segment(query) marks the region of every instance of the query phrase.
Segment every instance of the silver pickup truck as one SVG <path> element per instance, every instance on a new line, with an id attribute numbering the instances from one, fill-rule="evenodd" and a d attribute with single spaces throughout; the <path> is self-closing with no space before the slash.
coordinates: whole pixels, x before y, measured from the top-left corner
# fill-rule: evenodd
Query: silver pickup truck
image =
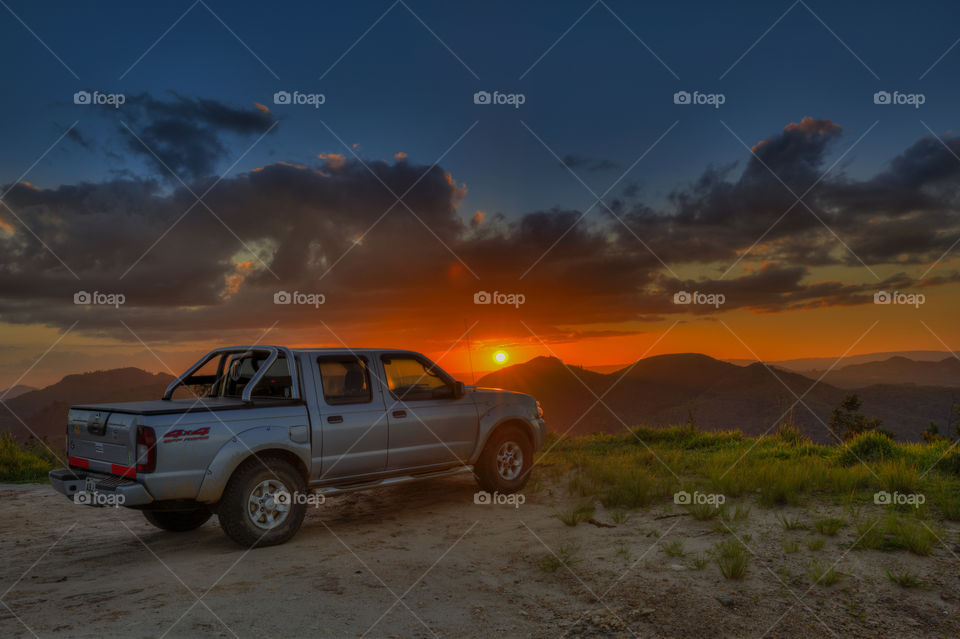
<path id="1" fill-rule="evenodd" d="M 216 513 L 225 535 L 245 546 L 269 546 L 287 541 L 298 531 L 312 497 L 471 470 L 486 492 L 513 493 L 524 487 L 532 467 L 533 453 L 544 443 L 545 427 L 539 402 L 527 395 L 494 389 L 479 389 L 455 380 L 424 356 L 411 351 L 378 349 L 297 349 L 260 345 L 219 348 L 205 355 L 167 388 L 161 400 L 72 406 L 67 425 L 68 467 L 49 472 L 52 486 L 77 503 L 95 506 L 118 505 L 142 510 L 147 520 L 161 529 L 178 532 L 196 529 Z"/>

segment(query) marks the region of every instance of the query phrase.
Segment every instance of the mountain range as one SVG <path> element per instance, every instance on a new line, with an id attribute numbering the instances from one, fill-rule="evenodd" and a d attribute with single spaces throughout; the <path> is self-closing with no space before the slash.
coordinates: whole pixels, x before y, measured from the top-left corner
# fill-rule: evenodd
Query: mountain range
<path id="1" fill-rule="evenodd" d="M 627 368 L 607 374 L 567 365 L 555 358 L 541 357 L 482 377 L 477 384 L 529 393 L 541 401 L 550 430 L 577 436 L 594 432 L 617 432 L 636 425 L 659 426 L 690 423 L 705 429 L 738 429 L 751 436 L 775 431 L 781 422 L 792 421 L 817 442 L 836 442 L 828 427 L 831 413 L 852 390 L 796 373 L 757 362 L 744 366 L 718 360 L 701 354 L 671 354 L 646 358 Z M 886 383 L 881 372 L 902 362 L 878 362 L 877 368 L 839 369 L 845 383 L 856 379 L 856 392 L 863 402 L 862 413 L 884 420 L 882 426 L 896 434 L 899 440 L 918 441 L 931 421 L 939 422 L 942 431 L 955 403 L 960 402 L 960 389 L 952 385 Z M 922 373 L 918 378 L 936 381 L 935 371 L 954 366 L 945 362 L 907 362 Z M 878 384 L 863 381 L 873 378 L 882 379 Z"/>
<path id="2" fill-rule="evenodd" d="M 59 443 L 63 441 L 69 407 L 75 404 L 148 400 L 159 398 L 174 377 L 163 373 L 150 373 L 137 368 L 124 368 L 67 375 L 58 382 L 47 387 L 22 393 L 12 398 L 8 396 L 0 405 L 0 430 L 10 431 L 18 440 L 27 440 L 33 432 L 36 437 Z"/>
<path id="3" fill-rule="evenodd" d="M 863 402 L 862 413 L 884 420 L 882 426 L 904 441 L 918 441 L 931 421 L 938 422 L 943 433 L 954 404 L 960 402 L 960 361 L 952 356 L 917 361 L 898 354 L 883 360 L 851 364 L 828 371 L 812 370 L 802 374 L 771 363 L 752 362 L 742 365 L 694 353 L 652 356 L 616 370 L 594 370 L 568 365 L 553 357 L 540 357 L 484 375 L 476 381 L 478 386 L 502 388 L 531 394 L 541 402 L 549 428 L 558 433 L 578 435 L 600 432 L 615 433 L 636 425 L 659 426 L 690 423 L 705 429 L 738 429 L 751 436 L 775 431 L 781 422 L 792 421 L 818 442 L 835 442 L 827 426 L 832 411 L 850 393 L 855 391 Z M 55 442 L 62 441 L 68 409 L 72 404 L 133 401 L 159 398 L 173 377 L 162 373 L 150 373 L 137 368 L 124 368 L 70 375 L 43 389 L 17 388 L 0 402 L 0 430 L 7 430 L 21 441 L 33 435 Z"/>

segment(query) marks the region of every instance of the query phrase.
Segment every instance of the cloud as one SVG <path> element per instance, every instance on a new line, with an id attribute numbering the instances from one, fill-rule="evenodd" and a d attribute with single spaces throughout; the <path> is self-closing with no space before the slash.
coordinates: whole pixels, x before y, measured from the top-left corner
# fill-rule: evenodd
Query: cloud
<path id="1" fill-rule="evenodd" d="M 508 218 L 501 213 L 459 210 L 467 188 L 440 166 L 421 165 L 405 157 L 364 163 L 342 154 L 321 153 L 313 166 L 279 162 L 223 179 L 205 200 L 217 217 L 199 206 L 184 215 L 194 200 L 188 190 L 133 176 L 43 189 L 24 184 L 13 185 L 5 201 L 80 278 L 78 283 L 29 233 L 0 233 L 0 320 L 67 327 L 79 318 L 81 332 L 128 337 L 120 317 L 146 339 L 175 342 L 183 339 L 220 341 L 237 331 L 248 341 L 251 329 L 274 324 L 315 337 L 321 320 L 347 340 L 366 335 L 403 335 L 422 340 L 443 339 L 467 317 L 478 317 L 480 335 L 517 334 L 517 319 L 496 308 L 474 306 L 473 295 L 478 290 L 524 293 L 523 319 L 545 339 L 569 339 L 571 335 L 618 334 L 648 320 L 707 310 L 672 304 L 672 293 L 683 290 L 724 293 L 724 310 L 771 312 L 868 304 L 877 290 L 924 290 L 958 283 L 958 275 L 943 267 L 930 278 L 915 282 L 902 267 L 881 282 L 875 281 L 822 224 L 762 164 L 802 187 L 819 179 L 842 129 L 831 121 L 806 118 L 769 137 L 744 163 L 707 167 L 692 183 L 672 190 L 664 207 L 634 200 L 609 203 L 620 220 L 607 213 L 558 206 Z M 956 185 L 960 164 L 937 140 L 924 138 L 907 147 L 876 175 L 857 180 L 835 171 L 823 178 L 805 199 L 827 225 L 871 265 L 905 265 L 933 261 L 960 236 Z M 124 308 L 74 306 L 76 290 L 125 293 Z M 322 308 L 273 304 L 273 294 L 278 290 L 324 293 Z M 676 271 L 703 275 L 675 277 L 661 264 L 660 258 Z M 720 274 L 743 255 L 742 264 L 725 278 Z M 946 137 L 945 144 L 960 152 L 958 137 Z M 402 206 L 393 200 L 413 185 Z"/>
<path id="2" fill-rule="evenodd" d="M 144 158 L 166 177 L 168 168 L 184 180 L 208 177 L 216 172 L 216 165 L 226 157 L 228 150 L 226 139 L 232 136 L 241 138 L 259 136 L 268 130 L 273 123 L 269 109 L 258 104 L 253 108 L 236 108 L 214 99 L 189 98 L 172 92 L 168 100 L 159 100 L 145 93 L 130 97 L 123 108 L 135 137 L 123 126 L 119 129 L 127 138 L 127 150 Z"/>

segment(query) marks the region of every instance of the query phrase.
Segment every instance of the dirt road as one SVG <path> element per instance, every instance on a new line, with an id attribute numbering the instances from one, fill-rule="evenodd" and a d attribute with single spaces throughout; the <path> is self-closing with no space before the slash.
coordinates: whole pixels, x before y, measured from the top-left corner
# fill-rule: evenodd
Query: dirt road
<path id="1" fill-rule="evenodd" d="M 943 544 L 930 556 L 848 550 L 853 530 L 828 539 L 822 550 L 786 553 L 780 542 L 786 534 L 772 512 L 753 507 L 747 520 L 729 524 L 753 553 L 745 581 L 725 580 L 712 561 L 698 570 L 696 558 L 726 536 L 715 521 L 697 522 L 672 505 L 639 512 L 620 525 L 567 527 L 553 515 L 569 503 L 564 491 L 549 489 L 528 493 L 522 506 L 474 504 L 475 485 L 470 477 L 455 477 L 334 497 L 309 512 L 301 532 L 287 545 L 246 552 L 223 537 L 215 518 L 194 533 L 172 534 L 153 529 L 136 511 L 75 506 L 45 486 L 0 486 L 0 636 L 5 637 L 460 637 L 791 637 L 960 636 L 958 525 L 945 528 Z M 848 576 L 834 586 L 812 585 L 806 569 L 812 560 L 833 564 Z M 907 567 L 927 581 L 924 588 L 901 589 L 886 578 L 884 567 Z M 554 552 L 580 561 L 549 572 Z M 663 546 L 682 539 L 684 556 L 668 556 Z M 595 523 L 612 525 L 612 514 L 597 508 Z"/>

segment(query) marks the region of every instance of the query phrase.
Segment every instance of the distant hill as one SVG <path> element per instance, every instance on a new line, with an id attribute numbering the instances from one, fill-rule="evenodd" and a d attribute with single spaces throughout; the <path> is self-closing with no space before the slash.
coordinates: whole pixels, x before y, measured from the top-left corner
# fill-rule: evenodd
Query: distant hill
<path id="1" fill-rule="evenodd" d="M 36 388 L 25 385 L 19 384 L 12 387 L 0 390 L 0 398 L 6 401 L 28 392 L 36 390 Z"/>
<path id="2" fill-rule="evenodd" d="M 793 420 L 817 442 L 835 442 L 826 426 L 832 411 L 851 391 L 789 371 L 775 369 L 779 382 L 762 363 L 740 366 L 699 354 L 673 354 L 646 358 L 620 371 L 604 374 L 577 367 L 568 368 L 559 359 L 542 357 L 492 373 L 478 380 L 478 386 L 497 387 L 532 394 L 542 403 L 550 430 L 578 435 L 596 432 L 621 432 L 625 425 L 665 426 L 693 421 L 698 427 L 709 429 L 738 429 L 752 436 L 776 429 L 795 400 L 794 394 L 804 399 L 792 411 Z M 892 431 L 903 441 L 919 440 L 931 420 L 943 423 L 960 394 L 957 389 L 940 386 L 874 384 L 856 390 L 864 403 L 863 413 L 884 420 L 883 427 Z M 594 394 L 603 398 L 603 404 L 598 404 Z"/>
<path id="3" fill-rule="evenodd" d="M 824 381 L 843 388 L 857 388 L 877 384 L 905 384 L 960 387 L 960 360 L 952 356 L 938 361 L 916 361 L 899 355 L 882 361 L 851 365 L 832 370 L 824 376 Z M 811 375 L 821 376 L 815 371 Z"/>
<path id="4" fill-rule="evenodd" d="M 57 383 L 38 390 L 31 390 L 11 399 L 5 399 L 6 410 L 0 403 L 0 430 L 10 431 L 17 439 L 24 440 L 30 438 L 30 429 L 40 438 L 46 437 L 52 442 L 60 442 L 64 435 L 69 407 L 74 404 L 147 400 L 159 398 L 174 377 L 161 373 L 154 374 L 133 367 L 68 375 Z M 28 430 L 22 422 L 27 423 Z"/>
<path id="5" fill-rule="evenodd" d="M 901 357 L 916 361 L 939 361 L 952 354 L 948 351 L 912 351 L 880 352 L 854 355 L 845 357 L 838 363 L 836 357 L 818 357 L 768 361 L 766 363 L 771 366 L 796 372 L 816 378 L 815 373 L 820 373 L 832 367 L 836 369 L 851 365 L 884 361 L 893 357 Z M 745 366 L 756 362 L 756 360 L 740 359 L 724 360 L 737 365 Z"/>

